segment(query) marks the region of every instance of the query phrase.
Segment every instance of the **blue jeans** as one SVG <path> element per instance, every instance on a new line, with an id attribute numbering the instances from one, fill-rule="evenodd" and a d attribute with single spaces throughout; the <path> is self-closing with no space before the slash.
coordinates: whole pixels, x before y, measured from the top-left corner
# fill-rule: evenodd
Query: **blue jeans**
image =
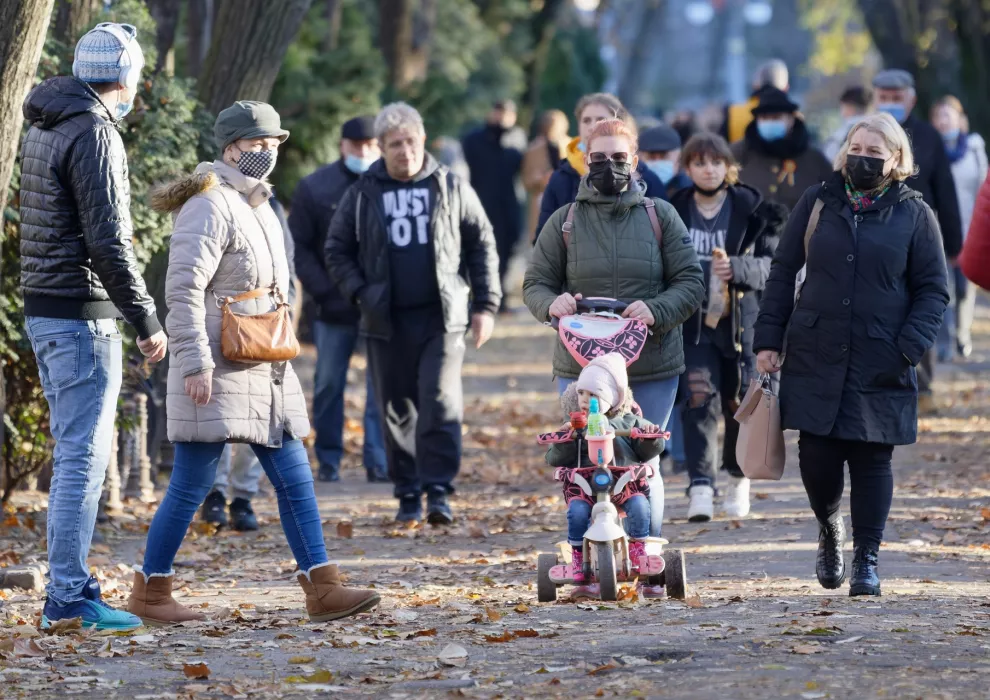
<path id="1" fill-rule="evenodd" d="M 53 472 L 50 489 L 47 528 L 49 570 L 48 597 L 61 606 L 83 599 L 83 589 L 90 575 L 87 559 L 97 515 L 98 503 L 110 457 L 117 401 L 122 381 L 122 340 L 115 321 L 110 319 L 92 321 L 38 317 L 27 317 L 26 329 L 36 357 L 43 390 L 51 412 L 50 425 L 55 444 Z"/>
<path id="2" fill-rule="evenodd" d="M 664 380 L 634 383 L 630 385 L 635 399 L 642 411 L 645 419 L 665 430 L 676 400 L 679 377 L 675 376 Z M 659 458 L 650 462 L 654 468 L 654 476 L 649 480 L 650 490 L 649 498 L 651 514 L 650 523 L 650 536 L 661 537 L 664 506 L 664 487 L 659 468 Z M 558 388 L 561 394 L 577 380 L 560 378 L 558 382 Z"/>
<path id="3" fill-rule="evenodd" d="M 317 351 L 317 362 L 314 382 L 313 415 L 316 437 L 315 452 L 321 466 L 329 466 L 336 471 L 339 467 L 343 452 L 344 400 L 349 362 L 358 338 L 358 330 L 355 326 L 335 325 L 317 320 L 314 324 L 313 335 Z M 366 404 L 364 416 L 364 438 L 363 461 L 366 469 L 378 468 L 385 469 L 386 459 L 380 419 L 371 381 L 371 372 L 367 371 Z"/>
<path id="4" fill-rule="evenodd" d="M 168 574 L 172 569 L 173 561 L 197 510 L 213 486 L 218 465 L 226 443 L 181 443 L 175 443 L 175 459 L 167 492 L 154 517 L 148 533 L 143 569 L 145 574 Z M 276 491 L 281 523 L 293 555 L 300 570 L 308 571 L 314 567 L 328 562 L 321 522 L 314 491 L 312 471 L 303 442 L 285 434 L 281 448 L 271 448 L 261 445 L 251 445 Z"/>
<path id="5" fill-rule="evenodd" d="M 671 459 L 676 463 L 683 464 L 686 460 L 686 453 L 684 441 L 683 424 L 679 410 L 672 410 L 666 429 L 671 433 L 670 440 L 667 442 L 666 449 Z"/>
<path id="6" fill-rule="evenodd" d="M 641 495 L 634 495 L 627 500 L 621 508 L 626 512 L 625 527 L 629 537 L 636 539 L 645 539 L 649 534 L 651 515 L 650 505 L 647 498 Z M 591 514 L 593 506 L 582 499 L 576 498 L 569 503 L 567 512 L 568 528 L 568 541 L 573 547 L 582 545 L 584 535 L 590 525 Z"/>

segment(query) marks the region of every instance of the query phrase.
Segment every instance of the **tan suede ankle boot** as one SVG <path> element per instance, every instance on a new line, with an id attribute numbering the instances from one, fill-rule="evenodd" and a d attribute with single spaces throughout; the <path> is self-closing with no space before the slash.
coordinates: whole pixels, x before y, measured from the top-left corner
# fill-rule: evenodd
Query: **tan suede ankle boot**
<path id="1" fill-rule="evenodd" d="M 297 578 L 306 595 L 306 606 L 310 619 L 314 622 L 324 622 L 346 617 L 369 610 L 379 604 L 380 598 L 376 592 L 368 590 L 349 589 L 340 582 L 337 564 L 329 564 L 315 567 L 308 572 L 300 572 Z"/>
<path id="2" fill-rule="evenodd" d="M 132 591 L 127 608 L 128 612 L 140 617 L 145 624 L 151 626 L 161 626 L 190 621 L 201 621 L 206 619 L 205 615 L 191 610 L 177 603 L 171 595 L 173 575 L 153 575 L 147 580 L 142 572 L 136 570 Z"/>

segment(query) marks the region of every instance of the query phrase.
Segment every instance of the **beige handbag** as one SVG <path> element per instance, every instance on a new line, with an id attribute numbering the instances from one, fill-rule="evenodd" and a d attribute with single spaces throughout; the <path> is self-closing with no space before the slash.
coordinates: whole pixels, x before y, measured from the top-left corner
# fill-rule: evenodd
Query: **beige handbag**
<path id="1" fill-rule="evenodd" d="M 783 474 L 785 463 L 785 448 L 778 399 L 774 392 L 768 375 L 763 375 L 759 378 L 750 381 L 750 385 L 734 417 L 740 425 L 736 447 L 736 460 L 745 476 L 751 479 L 768 480 L 780 480 Z"/>

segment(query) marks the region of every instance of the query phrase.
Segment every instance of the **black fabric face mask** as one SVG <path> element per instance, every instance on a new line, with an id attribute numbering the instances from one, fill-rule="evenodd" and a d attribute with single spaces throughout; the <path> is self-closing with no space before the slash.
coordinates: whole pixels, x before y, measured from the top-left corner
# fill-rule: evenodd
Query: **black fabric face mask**
<path id="1" fill-rule="evenodd" d="M 719 192 L 727 187 L 727 186 L 724 180 L 716 188 L 712 189 L 706 189 L 702 188 L 696 184 L 694 186 L 695 191 L 707 197 L 713 197 Z"/>
<path id="2" fill-rule="evenodd" d="M 631 163 L 615 163 L 611 161 L 605 161 L 600 163 L 591 163 L 589 167 L 589 181 L 592 186 L 601 193 L 608 196 L 618 195 L 629 183 L 631 178 Z"/>
<path id="3" fill-rule="evenodd" d="M 884 158 L 856 155 L 847 155 L 846 172 L 853 186 L 862 191 L 869 191 L 878 188 L 888 178 L 883 174 Z"/>

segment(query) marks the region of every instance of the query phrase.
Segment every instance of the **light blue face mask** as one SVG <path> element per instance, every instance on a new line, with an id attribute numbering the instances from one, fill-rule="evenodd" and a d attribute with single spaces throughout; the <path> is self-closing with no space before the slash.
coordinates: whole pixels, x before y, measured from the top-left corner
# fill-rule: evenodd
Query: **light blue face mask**
<path id="1" fill-rule="evenodd" d="M 960 129 L 954 129 L 942 134 L 942 137 L 945 143 L 950 145 L 954 145 L 957 143 L 960 136 Z"/>
<path id="2" fill-rule="evenodd" d="M 361 174 L 367 171 L 378 158 L 361 158 L 351 155 L 347 155 L 344 159 L 344 165 L 352 172 L 356 174 Z"/>
<path id="3" fill-rule="evenodd" d="M 769 142 L 776 141 L 782 139 L 787 135 L 788 127 L 787 123 L 782 121 L 757 121 L 757 131 L 763 140 Z"/>
<path id="4" fill-rule="evenodd" d="M 587 151 L 587 147 L 584 141 L 579 141 L 577 148 L 581 153 L 586 153 Z"/>
<path id="5" fill-rule="evenodd" d="M 121 120 L 132 111 L 134 103 L 133 96 L 128 102 L 118 102 L 114 110 L 114 118 L 117 122 Z"/>
<path id="6" fill-rule="evenodd" d="M 899 123 L 903 123 L 907 115 L 906 105 L 899 103 L 884 103 L 877 106 L 878 110 L 889 114 Z"/>
<path id="7" fill-rule="evenodd" d="M 646 166 L 660 178 L 665 185 L 671 181 L 675 174 L 675 170 L 674 163 L 669 160 L 657 160 L 653 161 L 644 161 Z"/>

